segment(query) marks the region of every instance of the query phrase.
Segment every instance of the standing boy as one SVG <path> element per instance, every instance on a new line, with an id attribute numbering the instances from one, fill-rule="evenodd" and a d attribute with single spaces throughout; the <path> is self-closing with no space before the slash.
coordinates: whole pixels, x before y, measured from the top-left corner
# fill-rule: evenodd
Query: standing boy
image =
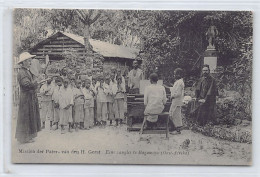
<path id="1" fill-rule="evenodd" d="M 69 125 L 69 131 L 71 131 L 72 113 L 73 98 L 73 94 L 72 90 L 68 87 L 69 83 L 69 80 L 66 78 L 65 77 L 63 84 L 64 84 L 62 88 L 60 90 L 59 103 L 60 113 L 60 117 L 61 133 L 64 134 L 65 132 L 65 126 Z"/>
<path id="2" fill-rule="evenodd" d="M 56 87 L 55 85 L 53 92 L 52 99 L 54 110 L 53 126 L 53 130 L 57 130 L 58 129 L 58 125 L 60 118 L 59 102 L 60 92 L 62 85 L 62 83 L 63 79 L 61 77 L 57 76 L 55 80 Z"/>
<path id="3" fill-rule="evenodd" d="M 125 87 L 122 86 L 122 78 L 118 76 L 117 79 L 117 86 L 114 90 L 113 88 L 113 92 L 115 96 L 114 108 L 116 121 L 116 126 L 118 126 L 118 122 L 119 120 L 121 125 L 122 123 L 123 118 L 124 120 L 124 99 Z"/>
<path id="4" fill-rule="evenodd" d="M 85 82 L 85 88 L 82 89 L 84 96 L 85 100 L 84 107 L 84 128 L 87 129 L 91 128 L 94 124 L 94 96 L 95 96 L 94 92 L 91 88 L 91 81 L 88 79 L 86 79 Z"/>
<path id="5" fill-rule="evenodd" d="M 50 128 L 52 127 L 53 117 L 53 111 L 52 96 L 54 89 L 51 83 L 52 83 L 52 79 L 50 78 L 49 78 L 46 83 L 42 85 L 42 87 L 40 89 L 40 93 L 42 98 L 41 101 L 41 108 L 40 112 L 42 124 L 42 128 L 45 128 L 45 124 L 46 118 L 47 116 L 50 120 Z"/>
<path id="6" fill-rule="evenodd" d="M 84 117 L 84 96 L 82 92 L 81 86 L 81 82 L 80 80 L 76 80 L 76 87 L 73 91 L 74 97 L 74 109 L 75 123 L 74 121 L 75 125 L 75 130 L 78 131 L 78 128 L 83 129 L 84 127 L 84 121 L 83 123 Z"/>
<path id="7" fill-rule="evenodd" d="M 183 70 L 180 68 L 178 68 L 174 70 L 175 83 L 174 83 L 173 87 L 170 88 L 171 94 L 171 99 L 172 101 L 171 106 L 169 111 L 170 117 L 176 129 L 177 133 L 177 134 L 181 134 L 182 120 L 181 108 L 183 104 L 184 92 L 184 84 L 182 76 L 183 74 Z"/>
<path id="8" fill-rule="evenodd" d="M 115 117 L 114 114 L 114 107 L 113 109 L 114 102 L 114 98 L 112 90 L 112 83 L 111 83 L 112 81 L 109 76 L 107 76 L 105 82 L 105 88 L 106 88 L 105 90 L 107 102 L 108 114 L 108 118 L 110 121 L 110 125 L 112 125 L 112 119 L 113 121 Z"/>
<path id="9" fill-rule="evenodd" d="M 107 84 L 104 83 L 104 79 L 103 76 L 99 76 L 99 83 L 98 81 L 96 86 L 97 94 L 97 123 L 102 125 L 106 125 L 107 115 L 107 107 L 106 90 Z"/>

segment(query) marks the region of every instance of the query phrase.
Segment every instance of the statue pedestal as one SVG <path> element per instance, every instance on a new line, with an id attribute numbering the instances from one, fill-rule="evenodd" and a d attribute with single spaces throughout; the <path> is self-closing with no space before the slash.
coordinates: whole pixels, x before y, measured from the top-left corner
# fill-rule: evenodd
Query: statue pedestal
<path id="1" fill-rule="evenodd" d="M 210 71 L 211 73 L 215 73 L 217 71 L 215 71 L 217 67 L 217 52 L 215 48 L 210 48 L 206 50 L 204 54 L 204 59 L 203 64 L 205 64 L 209 65 Z"/>

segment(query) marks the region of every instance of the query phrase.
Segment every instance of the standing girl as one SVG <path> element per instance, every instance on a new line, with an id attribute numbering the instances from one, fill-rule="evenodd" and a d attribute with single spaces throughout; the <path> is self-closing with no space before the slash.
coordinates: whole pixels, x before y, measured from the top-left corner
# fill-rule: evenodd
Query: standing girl
<path id="1" fill-rule="evenodd" d="M 123 87 L 122 82 L 122 78 L 118 76 L 117 78 L 116 76 L 117 84 L 117 88 L 113 90 L 115 96 L 114 107 L 116 122 L 116 126 L 118 126 L 118 122 L 119 120 L 121 125 L 122 123 L 123 118 L 124 120 L 124 99 L 125 87 Z"/>

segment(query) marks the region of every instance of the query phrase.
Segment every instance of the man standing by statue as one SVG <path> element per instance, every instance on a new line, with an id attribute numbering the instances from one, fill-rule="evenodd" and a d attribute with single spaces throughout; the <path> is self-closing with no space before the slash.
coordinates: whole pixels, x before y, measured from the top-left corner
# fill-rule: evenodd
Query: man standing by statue
<path id="1" fill-rule="evenodd" d="M 204 65 L 202 71 L 202 76 L 198 82 L 196 86 L 195 94 L 196 98 L 196 99 L 199 103 L 199 106 L 197 110 L 196 118 L 199 125 L 202 126 L 210 122 L 214 122 L 215 120 L 215 112 L 216 100 L 216 96 L 218 96 L 218 92 L 217 88 L 216 81 L 210 74 L 210 70 L 208 65 Z"/>
<path id="2" fill-rule="evenodd" d="M 129 80 L 128 81 L 129 93 L 133 94 L 137 94 L 139 93 L 140 85 L 140 80 L 142 80 L 144 76 L 143 77 L 143 73 L 142 70 L 138 68 L 138 62 L 139 61 L 135 60 L 133 62 L 133 69 L 129 72 L 128 77 Z"/>

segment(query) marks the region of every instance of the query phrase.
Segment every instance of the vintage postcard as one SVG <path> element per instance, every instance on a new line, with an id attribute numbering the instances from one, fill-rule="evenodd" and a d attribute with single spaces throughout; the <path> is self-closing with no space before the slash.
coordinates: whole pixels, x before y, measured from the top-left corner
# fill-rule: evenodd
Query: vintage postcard
<path id="1" fill-rule="evenodd" d="M 40 9 L 18 8 L 13 10 L 13 106 L 12 129 L 12 163 L 73 163 L 96 164 L 151 164 L 226 165 L 252 165 L 252 103 L 253 19 L 253 13 L 249 11 L 203 11 L 115 10 L 69 9 Z"/>

